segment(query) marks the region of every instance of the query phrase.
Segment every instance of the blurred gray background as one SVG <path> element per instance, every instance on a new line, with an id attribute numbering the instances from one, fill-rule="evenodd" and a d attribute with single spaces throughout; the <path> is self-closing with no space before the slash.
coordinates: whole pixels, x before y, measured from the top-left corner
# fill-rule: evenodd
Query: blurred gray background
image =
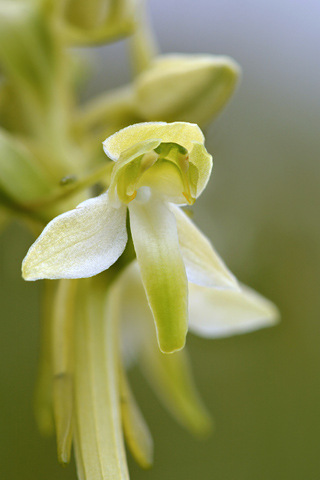
<path id="1" fill-rule="evenodd" d="M 243 70 L 242 81 L 235 96 L 223 114 L 206 130 L 207 148 L 213 154 L 215 163 L 210 185 L 195 206 L 195 220 L 212 241 L 237 277 L 277 303 L 282 313 L 282 323 L 274 328 L 224 340 L 203 340 L 189 335 L 188 343 L 198 387 L 215 420 L 215 433 L 208 441 L 198 442 L 175 424 L 163 410 L 138 371 L 131 372 L 132 385 L 148 421 L 155 440 L 155 466 L 151 471 L 143 472 L 129 459 L 132 479 L 164 480 L 318 480 L 320 476 L 319 442 L 320 422 L 320 301 L 319 287 L 320 251 L 319 199 L 320 153 L 320 51 L 320 1 L 277 0 L 158 1 L 150 0 L 149 12 L 163 52 L 228 54 L 240 63 Z M 32 410 L 32 399 L 39 342 L 39 285 L 24 283 L 20 278 L 20 263 L 32 239 L 17 225 L 13 225 L 0 238 L 1 283 L 0 288 L 2 319 L 0 326 L 1 430 L 0 458 L 1 478 L 8 480 L 67 480 L 76 478 L 73 466 L 63 470 L 56 462 L 54 440 L 43 440 L 36 430 Z M 98 48 L 92 61 L 93 79 L 86 95 L 129 81 L 125 41 L 114 46 Z M 115 66 L 110 73 L 110 62 Z"/>

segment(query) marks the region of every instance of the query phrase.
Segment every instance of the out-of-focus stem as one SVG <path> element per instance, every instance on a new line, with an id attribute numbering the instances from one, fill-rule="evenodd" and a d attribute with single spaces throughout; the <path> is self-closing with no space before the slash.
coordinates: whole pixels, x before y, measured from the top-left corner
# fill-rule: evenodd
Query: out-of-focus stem
<path id="1" fill-rule="evenodd" d="M 52 326 L 52 344 L 53 366 L 53 402 L 57 441 L 58 459 L 60 463 L 65 464 L 69 463 L 72 442 L 73 424 L 73 379 L 74 357 L 74 329 L 75 299 L 77 284 L 77 280 L 60 280 L 55 298 L 55 305 Z"/>
<path id="2" fill-rule="evenodd" d="M 135 115 L 134 96 L 133 91 L 131 86 L 127 86 L 117 89 L 116 89 L 95 98 L 83 106 L 81 110 L 77 111 L 76 117 L 74 120 L 74 127 L 77 134 L 82 135 L 88 131 L 104 127 L 108 125 L 118 124 Z"/>
<path id="3" fill-rule="evenodd" d="M 54 425 L 52 401 L 52 360 L 51 337 L 52 314 L 54 294 L 55 292 L 56 283 L 51 281 L 44 281 L 44 293 L 41 323 L 41 346 L 38 371 L 34 401 L 35 415 L 38 427 L 40 431 L 43 435 L 52 435 L 54 431 Z"/>
<path id="4" fill-rule="evenodd" d="M 137 15 L 138 16 L 137 23 L 137 27 L 133 35 L 131 36 L 130 41 L 131 59 L 133 68 L 136 75 L 149 67 L 153 59 L 158 53 L 158 49 L 156 39 L 150 25 L 149 19 L 146 10 L 145 1 L 142 0 Z"/>
<path id="5" fill-rule="evenodd" d="M 109 162 L 99 167 L 85 177 L 79 180 L 75 180 L 67 178 L 65 180 L 66 183 L 63 187 L 63 183 L 58 191 L 46 197 L 39 199 L 35 202 L 25 204 L 21 207 L 26 211 L 32 211 L 30 212 L 42 211 L 51 206 L 63 201 L 92 186 L 101 180 L 106 186 L 108 186 L 113 163 Z"/>

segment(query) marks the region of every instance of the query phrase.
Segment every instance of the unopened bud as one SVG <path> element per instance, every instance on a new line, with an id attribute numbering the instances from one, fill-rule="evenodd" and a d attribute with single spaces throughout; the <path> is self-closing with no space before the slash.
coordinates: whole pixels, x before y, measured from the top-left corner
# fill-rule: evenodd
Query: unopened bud
<path id="1" fill-rule="evenodd" d="M 103 43 L 132 34 L 135 28 L 135 12 L 134 3 L 130 0 L 66 0 L 64 6 L 61 22 L 61 30 L 66 40 L 74 44 L 80 44 Z"/>
<path id="2" fill-rule="evenodd" d="M 239 67 L 233 60 L 227 57 L 219 56 L 185 55 L 166 55 L 157 58 L 149 69 L 140 74 L 137 78 L 135 86 L 136 90 L 136 107 L 141 117 L 148 121 L 160 120 L 171 121 L 176 120 L 193 122 L 204 125 L 215 117 L 225 105 L 231 96 L 235 88 L 239 73 Z"/>
<path id="3" fill-rule="evenodd" d="M 41 169 L 37 161 L 25 146 L 16 139 L 0 130 L 0 193 L 6 198 L 21 204 L 29 202 L 47 194 L 50 188 L 49 184 L 49 180 Z"/>
<path id="4" fill-rule="evenodd" d="M 0 62 L 4 74 L 17 90 L 19 96 L 32 103 L 34 109 L 40 104 L 44 104 L 48 102 L 54 82 L 56 66 L 56 53 L 49 26 L 44 20 L 45 13 L 35 7 L 34 2 L 28 2 L 1 0 L 0 5 Z"/>

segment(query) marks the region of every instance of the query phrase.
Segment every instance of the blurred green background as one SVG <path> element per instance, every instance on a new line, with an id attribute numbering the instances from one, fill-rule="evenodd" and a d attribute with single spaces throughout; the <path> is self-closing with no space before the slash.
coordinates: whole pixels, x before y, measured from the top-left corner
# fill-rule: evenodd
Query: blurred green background
<path id="1" fill-rule="evenodd" d="M 151 0 L 149 10 L 163 51 L 196 52 L 227 54 L 235 58 L 243 68 L 244 76 L 235 97 L 221 117 L 206 130 L 207 148 L 214 155 L 215 164 L 210 185 L 195 206 L 195 221 L 212 240 L 230 268 L 238 277 L 275 302 L 281 310 L 282 320 L 278 327 L 228 339 L 205 340 L 189 335 L 188 343 L 198 387 L 215 419 L 215 433 L 208 441 L 197 441 L 179 427 L 163 410 L 138 371 L 131 372 L 132 385 L 153 433 L 155 444 L 155 467 L 147 472 L 142 471 L 129 459 L 132 479 L 157 480 L 212 480 L 318 480 L 320 476 L 319 435 L 320 429 L 320 305 L 319 282 L 320 258 L 319 190 L 320 164 L 320 101 L 319 88 L 320 2 L 234 0 L 158 2 Z M 74 465 L 64 470 L 57 464 L 54 439 L 42 439 L 36 430 L 32 407 L 39 343 L 39 300 L 40 284 L 24 283 L 20 278 L 20 263 L 33 239 L 15 223 L 0 237 L 0 260 L 1 272 L 0 295 L 2 318 L 0 325 L 1 430 L 0 441 L 0 477 L 6 480 L 76 480 Z M 93 71 L 94 79 L 86 95 L 127 80 L 125 41 L 116 46 L 96 49 Z M 106 59 L 113 60 L 114 69 L 111 76 Z"/>

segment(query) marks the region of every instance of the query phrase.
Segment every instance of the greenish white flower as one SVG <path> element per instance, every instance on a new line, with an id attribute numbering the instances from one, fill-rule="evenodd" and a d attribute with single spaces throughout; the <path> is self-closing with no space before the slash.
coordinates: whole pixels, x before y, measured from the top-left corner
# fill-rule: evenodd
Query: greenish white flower
<path id="1" fill-rule="evenodd" d="M 127 241 L 126 215 L 129 211 L 131 232 L 144 286 L 155 321 L 160 349 L 164 352 L 172 352 L 183 348 L 188 326 L 188 280 L 203 286 L 238 290 L 238 284 L 209 242 L 181 210 L 179 206 L 193 203 L 206 186 L 212 167 L 212 158 L 205 149 L 203 134 L 197 125 L 179 122 L 173 123 L 156 122 L 139 124 L 125 128 L 108 138 L 104 143 L 104 151 L 115 162 L 108 191 L 98 197 L 87 200 L 73 210 L 59 216 L 49 223 L 38 239 L 30 249 L 23 263 L 23 275 L 26 280 L 91 277 L 111 267 L 124 251 Z"/>

